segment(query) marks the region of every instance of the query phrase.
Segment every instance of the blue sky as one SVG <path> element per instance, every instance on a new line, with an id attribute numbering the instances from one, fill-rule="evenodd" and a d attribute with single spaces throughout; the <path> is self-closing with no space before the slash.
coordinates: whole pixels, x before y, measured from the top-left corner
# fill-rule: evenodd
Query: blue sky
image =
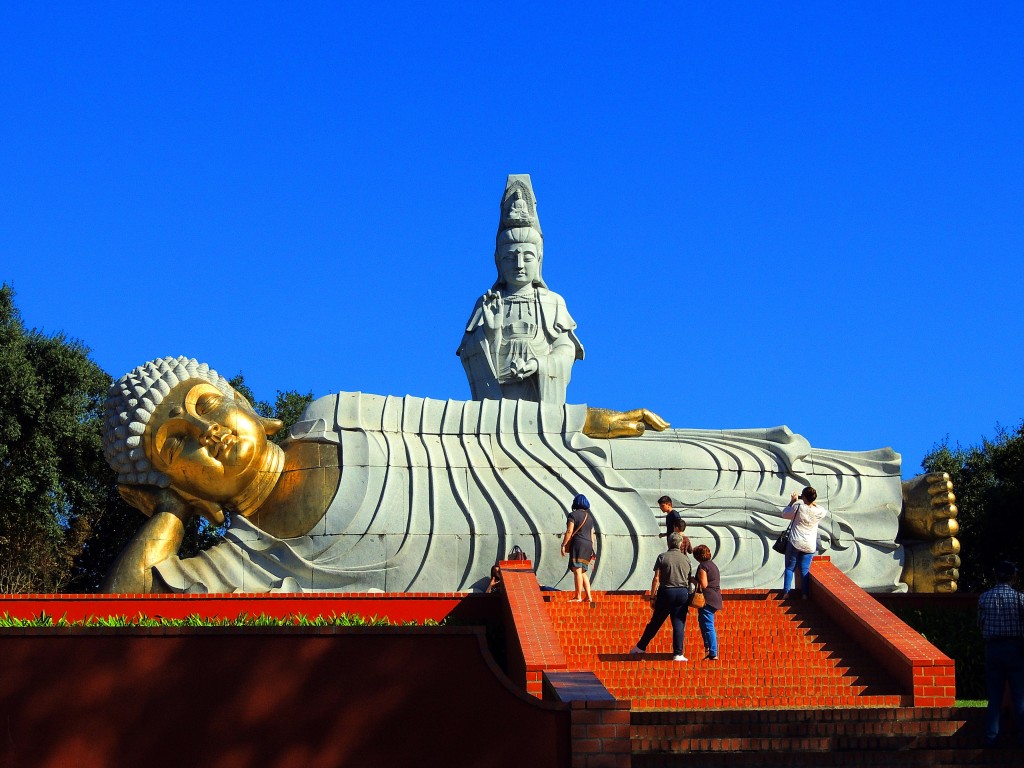
<path id="1" fill-rule="evenodd" d="M 494 281 L 493 242 L 506 174 L 531 173 L 545 235 L 544 278 L 568 303 L 587 355 L 575 368 L 568 399 L 609 408 L 651 407 L 678 427 L 734 428 L 788 425 L 819 447 L 854 450 L 891 446 L 903 454 L 908 477 L 938 440 L 971 443 L 1023 418 L 1022 306 L 1024 231 L 1024 3 L 859 3 L 637 4 L 435 3 L 387 8 L 251 3 L 232 4 L 63 4 L 0 9 L 0 279 L 13 285 L 26 324 L 81 339 L 113 377 L 155 356 L 197 356 L 228 376 L 242 371 L 259 397 L 272 399 L 276 389 L 467 397 L 468 388 L 455 350 L 474 301 Z"/>

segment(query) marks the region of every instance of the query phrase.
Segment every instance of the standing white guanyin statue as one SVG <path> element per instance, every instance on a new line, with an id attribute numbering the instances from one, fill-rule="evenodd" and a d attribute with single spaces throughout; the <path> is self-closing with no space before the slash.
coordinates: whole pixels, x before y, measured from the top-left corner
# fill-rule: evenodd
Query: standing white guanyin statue
<path id="1" fill-rule="evenodd" d="M 474 400 L 509 399 L 564 404 L 573 362 L 584 359 L 584 350 L 575 333 L 576 326 L 561 296 L 549 290 L 542 277 L 543 237 L 529 175 L 509 175 L 503 197 L 494 257 L 498 275 L 494 285 L 476 302 L 457 353 L 462 360 Z"/>

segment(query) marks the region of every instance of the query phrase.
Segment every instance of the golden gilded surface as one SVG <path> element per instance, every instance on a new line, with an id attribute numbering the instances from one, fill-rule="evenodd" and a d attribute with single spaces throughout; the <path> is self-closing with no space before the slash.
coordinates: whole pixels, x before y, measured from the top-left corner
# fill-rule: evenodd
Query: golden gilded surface
<path id="1" fill-rule="evenodd" d="M 153 412 L 142 438 L 143 453 L 152 465 L 170 478 L 170 488 L 160 488 L 150 485 L 119 485 L 119 491 L 125 500 L 150 518 L 116 560 L 103 589 L 112 592 L 154 592 L 152 566 L 177 553 L 183 537 L 185 521 L 197 513 L 218 524 L 225 520 L 224 509 L 246 516 L 253 515 L 273 496 L 280 477 L 286 473 L 284 451 L 266 439 L 284 426 L 279 420 L 260 417 L 240 393 L 227 394 L 204 380 L 190 379 L 173 387 Z M 320 518 L 327 505 L 318 510 L 312 508 L 281 515 L 281 526 L 272 525 L 269 510 L 261 513 L 262 526 L 271 533 L 296 531 L 292 535 L 307 532 L 313 523 L 297 531 L 311 517 Z M 299 497 L 298 504 L 312 504 L 315 493 Z M 279 511 L 289 497 L 283 492 L 275 507 Z"/>
<path id="2" fill-rule="evenodd" d="M 901 580 L 907 583 L 912 592 L 935 593 L 956 593 L 960 563 L 960 543 L 956 537 L 959 530 L 953 485 L 948 474 L 943 472 L 920 475 L 903 483 L 903 511 L 900 522 L 900 537 L 905 549 L 905 561 Z"/>
<path id="3" fill-rule="evenodd" d="M 607 439 L 642 435 L 649 428 L 655 431 L 663 431 L 669 427 L 669 423 L 656 414 L 646 409 L 636 409 L 625 412 L 606 409 L 588 408 L 587 415 L 583 429 L 584 434 L 590 437 L 600 439 Z"/>
<path id="4" fill-rule="evenodd" d="M 211 384 L 200 380 L 189 380 L 176 385 L 155 409 L 143 438 L 144 451 L 153 466 L 171 478 L 171 486 L 205 501 L 237 509 L 243 514 L 250 513 L 259 504 L 254 499 L 240 505 L 238 501 L 255 483 L 267 486 L 264 499 L 277 479 L 272 477 L 275 462 L 271 455 L 278 448 L 266 440 L 283 426 L 280 421 L 260 418 L 244 398 L 237 394 L 233 398 Z M 223 512 L 213 512 L 215 522 L 223 522 Z"/>
<path id="5" fill-rule="evenodd" d="M 338 445 L 306 442 L 290 442 L 286 453 L 284 468 L 273 491 L 262 506 L 249 516 L 253 523 L 263 530 L 279 538 L 290 538 L 307 534 L 324 515 L 337 490 L 340 478 L 340 449 Z"/>

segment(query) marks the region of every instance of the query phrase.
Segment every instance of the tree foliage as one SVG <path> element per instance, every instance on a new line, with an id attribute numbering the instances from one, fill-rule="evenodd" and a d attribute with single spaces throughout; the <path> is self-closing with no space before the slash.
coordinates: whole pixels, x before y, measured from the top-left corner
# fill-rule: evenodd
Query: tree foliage
<path id="1" fill-rule="evenodd" d="M 100 430 L 103 401 L 112 380 L 90 359 L 86 346 L 61 334 L 49 335 L 35 329 L 26 329 L 15 306 L 13 288 L 0 286 L 0 504 L 0 591 L 27 592 L 51 592 L 65 590 L 80 573 L 74 562 L 85 550 L 86 541 L 99 530 L 116 537 L 120 524 L 114 519 L 129 513 L 119 497 L 103 457 Z"/>
<path id="2" fill-rule="evenodd" d="M 14 290 L 6 284 L 0 286 L 0 592 L 24 592 L 97 591 L 107 571 L 143 520 L 142 513 L 127 505 L 118 494 L 115 476 L 103 457 L 101 433 L 103 406 L 112 378 L 90 359 L 87 346 L 60 333 L 52 335 L 26 328 L 16 307 Z M 274 404 L 256 400 L 240 373 L 230 383 L 251 401 L 260 415 L 282 419 L 286 427 L 271 439 L 281 443 L 313 395 L 279 390 Z M 186 557 L 219 541 L 222 531 L 194 519 L 189 525 L 181 554 Z"/>
<path id="3" fill-rule="evenodd" d="M 1024 518 L 1024 421 L 1015 430 L 1009 430 L 997 426 L 993 440 L 984 439 L 980 445 L 950 448 L 948 439 L 934 448 L 921 463 L 926 471 L 944 471 L 950 474 L 957 499 L 962 561 L 960 586 L 963 591 L 980 591 L 991 586 L 994 563 L 1007 559 L 1024 566 L 1024 538 L 1018 525 Z"/>

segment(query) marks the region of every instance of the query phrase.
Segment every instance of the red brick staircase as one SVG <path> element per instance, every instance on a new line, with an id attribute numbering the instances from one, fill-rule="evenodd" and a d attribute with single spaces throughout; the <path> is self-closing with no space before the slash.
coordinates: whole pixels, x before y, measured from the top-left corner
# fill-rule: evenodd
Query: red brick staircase
<path id="1" fill-rule="evenodd" d="M 564 596 L 549 597 L 546 603 L 570 669 L 591 669 L 615 697 L 632 700 L 634 710 L 809 707 L 825 708 L 858 706 L 897 707 L 910 705 L 909 697 L 836 627 L 821 609 L 805 600 L 782 601 L 766 591 L 737 591 L 726 593 L 724 609 L 716 615 L 720 661 L 703 661 L 703 645 L 694 610 L 688 618 L 684 654 L 691 660 L 687 663 L 672 662 L 670 622 L 666 623 L 643 657 L 629 657 L 628 650 L 636 641 L 651 614 L 650 604 L 640 592 L 595 593 L 595 604 L 568 603 Z"/>
<path id="2" fill-rule="evenodd" d="M 749 590 L 725 592 L 725 608 L 716 615 L 720 661 L 706 661 L 695 611 L 687 620 L 684 663 L 671 660 L 671 624 L 667 622 L 642 658 L 628 655 L 652 612 L 649 603 L 640 592 L 595 593 L 594 604 L 570 603 L 566 593 L 540 593 L 528 565 L 503 564 L 507 594 L 522 666 L 514 673 L 537 695 L 573 703 L 573 768 L 687 766 L 917 766 L 1024 765 L 1020 749 L 981 750 L 981 709 L 955 709 L 953 662 L 884 608 L 827 561 L 814 562 L 812 600 L 780 600 L 774 592 Z"/>

